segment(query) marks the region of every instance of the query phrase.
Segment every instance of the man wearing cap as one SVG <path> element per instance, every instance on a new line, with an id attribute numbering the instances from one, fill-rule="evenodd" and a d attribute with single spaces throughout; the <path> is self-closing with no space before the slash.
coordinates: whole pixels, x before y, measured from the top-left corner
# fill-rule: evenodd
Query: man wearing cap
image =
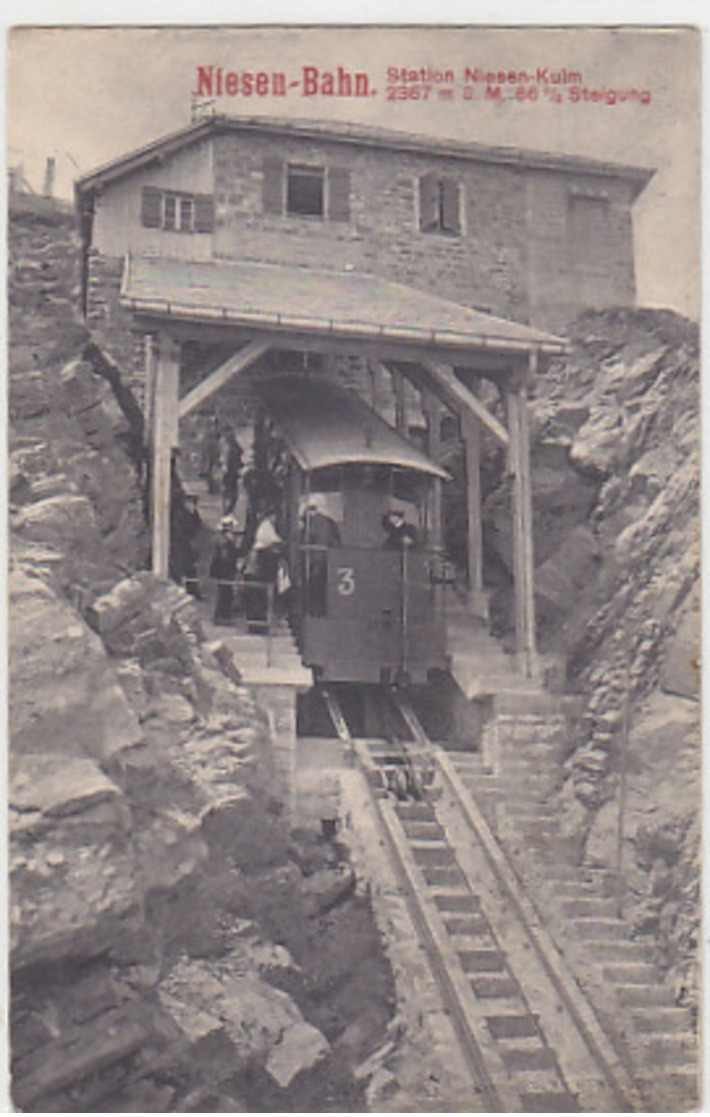
<path id="1" fill-rule="evenodd" d="M 215 578 L 217 582 L 217 592 L 214 616 L 214 624 L 228 624 L 232 621 L 234 598 L 234 584 L 238 554 L 235 538 L 235 521 L 230 515 L 220 520 L 220 535 L 213 554 L 209 570 L 210 577 Z"/>

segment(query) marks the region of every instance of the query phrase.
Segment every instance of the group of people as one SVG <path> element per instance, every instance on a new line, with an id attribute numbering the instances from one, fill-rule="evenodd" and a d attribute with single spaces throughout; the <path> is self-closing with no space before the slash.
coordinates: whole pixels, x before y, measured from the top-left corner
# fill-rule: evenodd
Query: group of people
<path id="1" fill-rule="evenodd" d="M 207 483 L 208 492 L 214 496 L 219 490 L 222 500 L 222 511 L 225 516 L 232 515 L 238 499 L 240 474 L 243 468 L 243 450 L 231 426 L 220 426 L 219 420 L 214 416 L 208 419 L 201 441 L 199 455 L 200 459 L 199 468 L 200 475 Z"/>
<path id="2" fill-rule="evenodd" d="M 277 470 L 269 468 L 269 455 L 256 437 L 252 464 L 244 471 L 244 453 L 231 425 L 221 425 L 215 416 L 207 420 L 200 446 L 200 473 L 211 494 L 221 494 L 222 517 L 208 569 L 209 576 L 217 583 L 214 620 L 218 625 L 231 623 L 235 614 L 237 582 L 242 583 L 239 601 L 250 627 L 257 631 L 266 622 L 268 597 L 283 600 L 291 585 L 286 556 L 286 544 L 278 529 L 276 511 L 280 503 L 282 484 Z M 326 496 L 317 492 L 309 497 L 301 514 L 300 542 L 303 546 L 305 581 L 308 597 L 307 610 L 311 616 L 326 616 L 327 608 L 328 550 L 342 546 L 339 524 L 328 513 Z M 174 500 L 171 515 L 171 575 L 196 597 L 200 597 L 195 550 L 203 525 L 196 496 L 183 494 L 182 499 Z M 400 509 L 392 509 L 382 516 L 383 548 L 402 552 L 419 546 L 419 533 Z M 242 531 L 238 531 L 235 515 L 241 480 L 248 502 Z"/>

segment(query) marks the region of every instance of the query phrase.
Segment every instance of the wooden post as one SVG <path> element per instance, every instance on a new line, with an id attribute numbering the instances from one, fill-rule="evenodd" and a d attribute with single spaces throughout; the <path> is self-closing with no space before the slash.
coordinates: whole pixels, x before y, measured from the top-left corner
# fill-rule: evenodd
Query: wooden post
<path id="1" fill-rule="evenodd" d="M 483 557 L 480 470 L 480 452 L 481 434 L 480 421 L 472 414 L 462 410 L 461 415 L 462 434 L 465 447 L 467 507 L 467 542 L 469 591 L 472 603 L 475 604 L 482 599 L 483 583 Z"/>
<path id="2" fill-rule="evenodd" d="M 507 403 L 510 439 L 509 448 L 509 465 L 513 483 L 512 503 L 513 525 L 515 612 L 516 641 L 520 664 L 527 675 L 532 676 L 536 669 L 536 646 L 534 592 L 534 570 L 532 516 L 532 500 L 527 393 L 525 385 L 513 382 L 507 392 Z M 537 355 L 534 351 L 530 356 L 530 368 L 534 373 Z"/>
<path id="3" fill-rule="evenodd" d="M 422 397 L 424 410 L 427 422 L 427 445 L 429 457 L 438 465 L 441 457 L 441 440 L 440 435 L 441 409 L 438 401 L 432 393 L 423 393 Z M 431 545 L 439 549 L 443 548 L 442 484 L 441 478 L 435 477 L 432 482 L 429 529 Z"/>
<path id="4" fill-rule="evenodd" d="M 180 346 L 171 338 L 163 333 L 157 340 L 152 421 L 151 527 L 152 543 L 152 572 L 160 578 L 168 578 L 170 541 L 171 470 L 172 450 L 179 445 L 178 418 L 179 373 L 180 369 Z"/>
<path id="5" fill-rule="evenodd" d="M 395 425 L 397 430 L 407 438 L 408 433 L 407 414 L 404 375 L 398 370 L 392 369 L 392 379 L 395 396 Z"/>
<path id="6" fill-rule="evenodd" d="M 155 393 L 156 366 L 157 362 L 156 339 L 153 334 L 144 334 L 144 355 L 145 377 L 143 408 L 144 416 L 144 444 L 150 448 L 152 444 L 152 439 Z"/>

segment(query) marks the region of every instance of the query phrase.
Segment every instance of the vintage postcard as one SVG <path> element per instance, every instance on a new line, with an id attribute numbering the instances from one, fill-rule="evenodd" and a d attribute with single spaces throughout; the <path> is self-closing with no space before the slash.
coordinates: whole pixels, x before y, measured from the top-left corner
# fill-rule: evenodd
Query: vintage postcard
<path id="1" fill-rule="evenodd" d="M 130 26 L 15 27 L 8 35 L 9 755 L 10 1053 L 12 1104 L 22 1112 L 669 1112 L 700 1106 L 699 379 L 700 32 L 689 27 L 285 26 Z"/>

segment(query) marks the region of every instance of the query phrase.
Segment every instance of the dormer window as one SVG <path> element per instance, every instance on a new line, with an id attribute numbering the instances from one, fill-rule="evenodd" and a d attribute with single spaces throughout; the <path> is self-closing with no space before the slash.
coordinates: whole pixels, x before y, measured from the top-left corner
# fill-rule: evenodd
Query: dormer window
<path id="1" fill-rule="evenodd" d="M 461 207 L 461 183 L 451 176 L 442 176 L 436 172 L 431 172 L 419 177 L 419 223 L 420 231 L 428 233 L 437 232 L 457 235 L 462 232 Z"/>

